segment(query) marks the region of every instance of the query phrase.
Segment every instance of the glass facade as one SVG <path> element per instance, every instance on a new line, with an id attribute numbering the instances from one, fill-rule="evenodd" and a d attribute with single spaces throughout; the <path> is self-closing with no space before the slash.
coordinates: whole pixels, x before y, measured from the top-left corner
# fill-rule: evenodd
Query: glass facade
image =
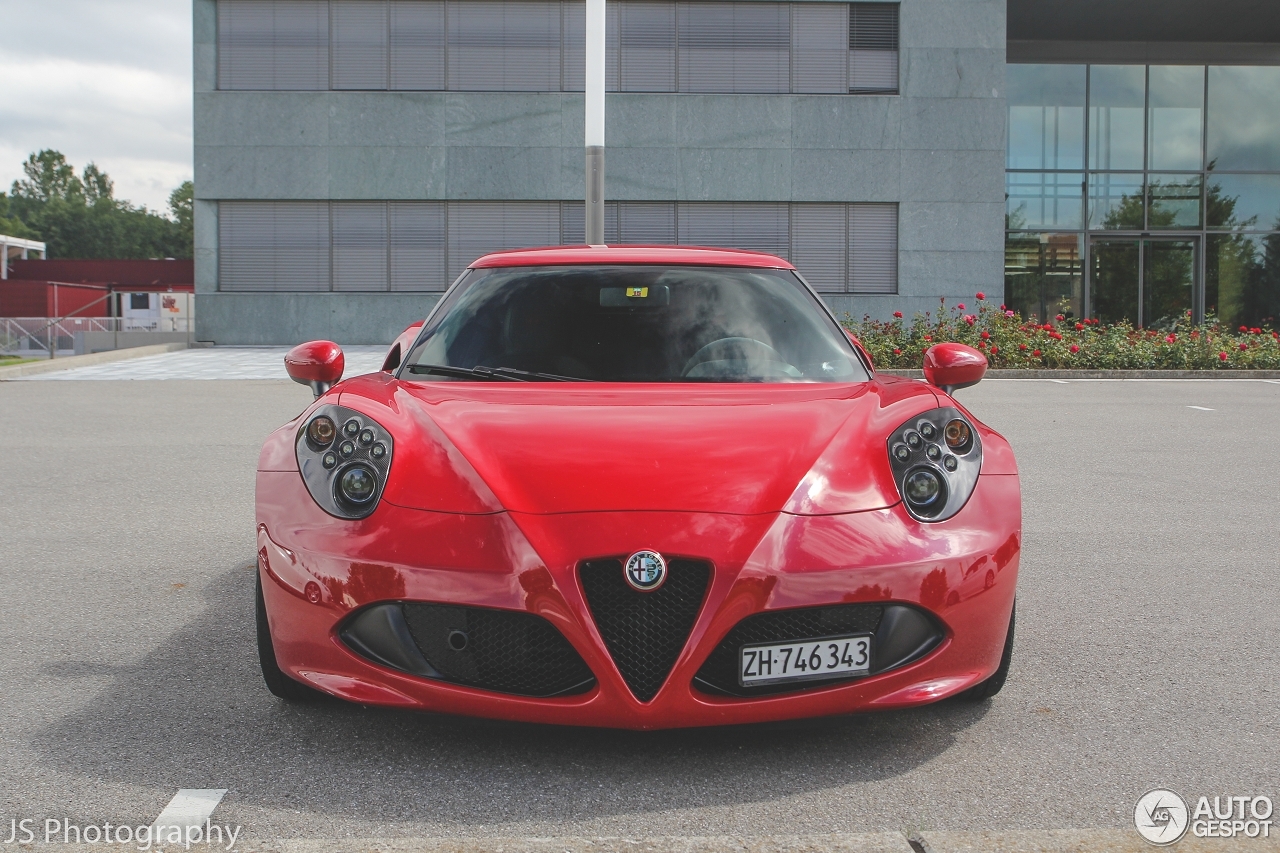
<path id="1" fill-rule="evenodd" d="M 1026 318 L 1063 314 L 1160 328 L 1187 314 L 1215 316 L 1232 326 L 1273 324 L 1280 313 L 1280 67 L 1169 65 L 1111 65 L 1017 64 L 1008 66 L 1006 302 Z"/>

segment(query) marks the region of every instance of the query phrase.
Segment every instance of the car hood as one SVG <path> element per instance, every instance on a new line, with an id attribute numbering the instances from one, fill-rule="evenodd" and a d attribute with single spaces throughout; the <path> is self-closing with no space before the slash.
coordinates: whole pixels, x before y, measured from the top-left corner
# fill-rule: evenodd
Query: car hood
<path id="1" fill-rule="evenodd" d="M 885 436 L 905 419 L 938 403 L 923 384 L 879 381 L 853 384 L 737 386 L 538 385 L 376 381 L 344 387 L 341 404 L 367 410 L 395 435 L 394 461 L 384 500 L 401 506 L 446 511 L 509 511 L 540 514 L 611 511 L 678 511 L 750 514 L 786 511 L 814 514 L 883 508 L 899 501 L 886 458 Z"/>

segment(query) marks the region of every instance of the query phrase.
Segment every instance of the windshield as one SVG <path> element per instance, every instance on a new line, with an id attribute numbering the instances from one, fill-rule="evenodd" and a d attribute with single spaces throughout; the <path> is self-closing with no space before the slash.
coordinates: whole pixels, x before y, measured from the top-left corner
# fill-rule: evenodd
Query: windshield
<path id="1" fill-rule="evenodd" d="M 846 336 L 792 271 L 733 267 L 621 266 L 524 267 L 471 270 L 446 299 L 404 367 L 404 378 L 525 381 L 570 379 L 621 382 L 854 382 L 869 379 Z"/>

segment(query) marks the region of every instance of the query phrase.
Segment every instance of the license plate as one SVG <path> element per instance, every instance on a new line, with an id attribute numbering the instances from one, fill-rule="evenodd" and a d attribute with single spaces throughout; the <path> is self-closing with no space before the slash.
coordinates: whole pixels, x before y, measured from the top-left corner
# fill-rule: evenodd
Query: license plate
<path id="1" fill-rule="evenodd" d="M 867 635 L 852 635 L 776 644 L 743 646 L 740 655 L 740 684 L 746 686 L 829 678 L 842 675 L 866 673 L 870 667 L 871 637 Z"/>

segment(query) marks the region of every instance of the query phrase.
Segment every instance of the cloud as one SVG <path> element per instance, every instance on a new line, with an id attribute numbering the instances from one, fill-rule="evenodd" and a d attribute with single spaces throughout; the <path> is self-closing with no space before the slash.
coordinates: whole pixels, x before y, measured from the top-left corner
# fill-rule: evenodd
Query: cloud
<path id="1" fill-rule="evenodd" d="M 115 180 L 117 197 L 165 211 L 170 191 L 192 175 L 191 8 L 189 0 L 8 0 L 0 26 L 8 34 L 0 50 L 0 76 L 6 93 L 0 100 L 0 190 L 22 176 L 21 165 L 29 153 L 48 147 L 62 151 L 78 169 L 92 160 Z"/>

